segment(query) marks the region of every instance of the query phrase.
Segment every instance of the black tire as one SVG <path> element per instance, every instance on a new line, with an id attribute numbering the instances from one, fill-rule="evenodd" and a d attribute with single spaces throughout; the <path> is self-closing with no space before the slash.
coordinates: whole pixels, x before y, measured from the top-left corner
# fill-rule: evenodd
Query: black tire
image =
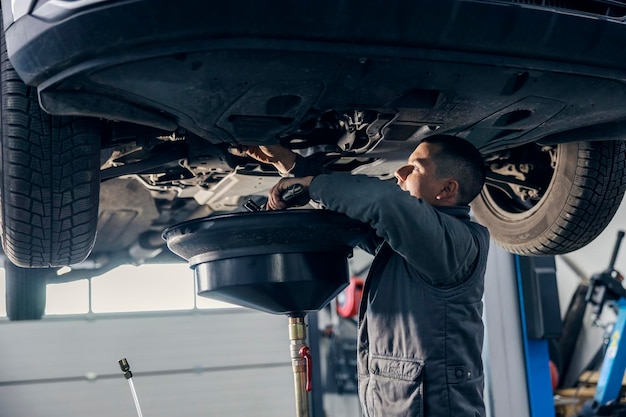
<path id="1" fill-rule="evenodd" d="M 8 60 L 3 32 L 1 42 L 1 68 L 0 149 L 0 215 L 2 246 L 5 253 L 12 263 L 21 267 L 40 267 L 63 266 L 79 263 L 89 255 L 95 240 L 98 212 L 99 190 L 99 153 L 100 143 L 99 124 L 96 119 L 51 116 L 40 109 L 36 88 L 25 85 L 18 76 Z"/>
<path id="2" fill-rule="evenodd" d="M 600 141 L 596 142 L 576 142 L 544 147 L 534 144 L 508 151 L 506 158 L 493 158 L 491 168 L 501 175 L 499 180 L 494 179 L 494 174 L 488 174 L 487 184 L 472 204 L 473 211 L 478 221 L 488 227 L 494 241 L 509 252 L 524 255 L 555 255 L 567 253 L 583 247 L 596 238 L 613 218 L 623 198 L 626 187 L 626 146 L 624 141 Z M 506 179 L 521 173 L 526 177 L 522 181 L 538 190 L 535 199 L 520 197 L 520 189 L 511 182 L 507 184 Z M 507 178 L 507 166 L 511 173 Z"/>
<path id="3" fill-rule="evenodd" d="M 46 293 L 47 277 L 55 273 L 55 270 L 28 268 L 21 268 L 14 265 L 7 260 L 4 262 L 6 291 L 6 306 L 8 318 L 13 321 L 22 320 L 37 320 L 41 319 L 45 312 L 46 300 Z"/>
<path id="4" fill-rule="evenodd" d="M 573 357 L 576 350 L 577 344 L 581 331 L 584 327 L 584 319 L 587 309 L 587 303 L 585 299 L 590 285 L 583 284 L 579 284 L 571 298 L 563 322 L 562 334 L 558 340 L 558 355 L 561 359 L 561 363 L 558 367 L 560 376 L 559 385 L 560 388 L 565 388 L 564 383 L 568 374 Z"/>

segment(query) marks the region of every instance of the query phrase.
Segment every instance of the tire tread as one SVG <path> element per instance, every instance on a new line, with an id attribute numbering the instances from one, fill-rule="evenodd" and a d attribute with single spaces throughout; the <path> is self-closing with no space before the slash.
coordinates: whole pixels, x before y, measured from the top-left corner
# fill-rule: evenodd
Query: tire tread
<path id="1" fill-rule="evenodd" d="M 70 265 L 83 261 L 89 254 L 94 244 L 97 222 L 99 191 L 99 144 L 98 125 L 96 119 L 52 116 L 44 112 L 39 105 L 36 89 L 24 84 L 10 65 L 2 37 L 1 73 L 2 77 L 2 147 L 0 159 L 2 172 L 2 188 L 0 192 L 2 232 L 2 245 L 6 255 L 14 264 L 23 267 L 46 267 Z"/>

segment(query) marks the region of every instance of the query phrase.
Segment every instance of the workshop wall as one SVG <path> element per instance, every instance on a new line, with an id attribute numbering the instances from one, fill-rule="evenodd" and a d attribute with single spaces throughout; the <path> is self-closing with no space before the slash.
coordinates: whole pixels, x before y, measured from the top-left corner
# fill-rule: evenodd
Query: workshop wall
<path id="1" fill-rule="evenodd" d="M 290 357 L 287 318 L 244 309 L 202 311 L 105 315 L 90 318 L 50 317 L 40 321 L 20 322 L 0 321 L 0 417 L 69 417 L 78 416 L 101 417 L 137 416 L 129 385 L 122 375 L 118 362 L 122 358 L 128 358 L 143 415 L 152 417 L 199 416 L 292 417 L 295 411 L 293 380 Z"/>

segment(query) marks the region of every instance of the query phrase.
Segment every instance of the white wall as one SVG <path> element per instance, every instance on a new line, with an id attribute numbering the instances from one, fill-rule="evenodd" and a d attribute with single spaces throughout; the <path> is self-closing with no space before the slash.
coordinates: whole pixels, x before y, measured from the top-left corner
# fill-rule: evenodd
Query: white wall
<path id="1" fill-rule="evenodd" d="M 69 417 L 78 416 L 101 417 L 137 416 L 129 387 L 118 365 L 118 360 L 126 356 L 134 374 L 133 380 L 144 415 L 151 417 L 194 416 L 245 416 L 290 417 L 294 415 L 295 405 L 289 346 L 287 318 L 245 309 L 231 309 L 182 313 L 100 316 L 90 320 L 79 318 L 47 318 L 41 321 L 21 322 L 0 321 L 0 417 Z"/>

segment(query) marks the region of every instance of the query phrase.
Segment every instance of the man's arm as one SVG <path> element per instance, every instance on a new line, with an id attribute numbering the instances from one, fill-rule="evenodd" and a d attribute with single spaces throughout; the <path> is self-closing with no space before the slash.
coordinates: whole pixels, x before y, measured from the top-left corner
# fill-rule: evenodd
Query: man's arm
<path id="1" fill-rule="evenodd" d="M 244 148 L 245 153 L 249 156 L 258 161 L 266 164 L 273 165 L 281 175 L 286 175 L 294 166 L 296 159 L 296 154 L 290 150 L 280 145 L 270 145 L 268 146 L 253 146 Z"/>
<path id="2" fill-rule="evenodd" d="M 416 198 L 391 183 L 362 175 L 355 175 L 338 173 L 331 175 L 320 175 L 311 181 L 309 190 L 311 198 L 332 210 L 344 213 L 350 217 L 367 223 L 414 267 L 430 278 L 433 285 L 449 285 L 464 279 L 478 253 L 478 248 L 471 231 L 463 222 L 455 218 L 441 213 L 421 199 Z"/>
<path id="3" fill-rule="evenodd" d="M 289 149 L 279 145 L 269 145 L 267 146 L 255 146 L 245 148 L 245 153 L 254 159 L 263 163 L 269 164 L 274 166 L 282 176 L 299 177 L 315 176 L 326 172 L 325 167 L 318 163 L 311 160 L 312 159 L 302 157 Z"/>
<path id="4" fill-rule="evenodd" d="M 303 185 L 306 189 L 308 195 L 308 188 L 313 177 L 327 172 L 325 167 L 309 158 L 305 158 L 280 145 L 249 147 L 245 149 L 246 154 L 261 162 L 273 165 L 283 177 L 295 177 L 292 179 L 283 179 L 271 189 L 268 198 L 268 208 L 274 210 L 278 210 L 287 208 L 287 204 L 283 202 L 280 198 L 285 190 L 290 186 L 296 184 Z M 366 237 L 358 246 L 362 249 L 369 253 L 374 254 L 383 239 L 376 235 L 375 231 L 371 230 Z"/>

